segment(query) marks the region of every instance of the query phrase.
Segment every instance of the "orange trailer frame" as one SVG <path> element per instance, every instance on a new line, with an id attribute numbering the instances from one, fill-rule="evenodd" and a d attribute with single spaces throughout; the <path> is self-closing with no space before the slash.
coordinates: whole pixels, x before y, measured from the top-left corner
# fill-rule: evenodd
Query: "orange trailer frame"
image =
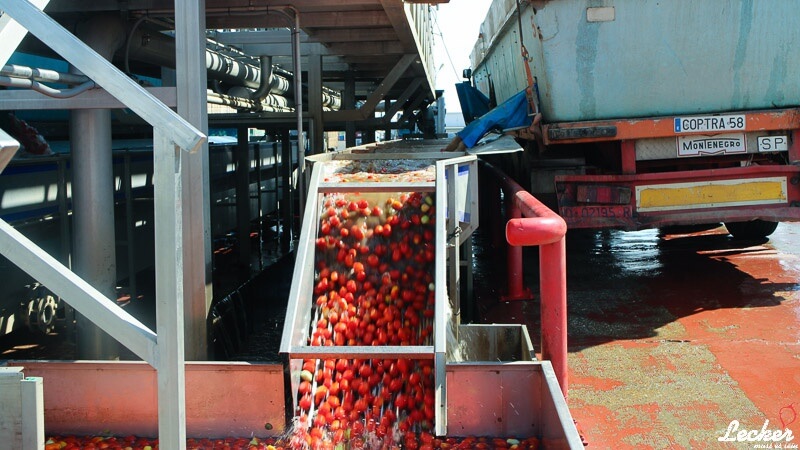
<path id="1" fill-rule="evenodd" d="M 718 168 L 699 167 L 695 170 L 662 171 L 655 173 L 643 173 L 637 170 L 636 140 L 725 133 L 704 131 L 676 132 L 676 116 L 621 119 L 543 124 L 541 132 L 543 145 L 558 145 L 620 142 L 620 173 L 597 175 L 561 175 L 555 177 L 559 212 L 570 228 L 618 228 L 631 230 L 669 225 L 681 225 L 716 222 L 732 222 L 759 219 L 774 221 L 800 221 L 800 107 L 770 110 L 728 112 L 701 116 L 744 116 L 744 127 L 735 130 L 739 133 L 786 131 L 789 138 L 787 153 L 787 164 L 751 165 L 740 167 Z M 681 117 L 691 118 L 699 115 L 686 115 Z"/>

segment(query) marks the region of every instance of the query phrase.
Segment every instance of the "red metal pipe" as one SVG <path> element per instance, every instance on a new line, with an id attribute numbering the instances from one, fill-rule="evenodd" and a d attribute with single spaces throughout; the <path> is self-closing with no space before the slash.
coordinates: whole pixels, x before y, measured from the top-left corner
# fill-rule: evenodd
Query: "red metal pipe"
<path id="1" fill-rule="evenodd" d="M 523 267 L 522 266 L 522 247 L 518 246 L 509 246 L 507 249 L 507 280 L 508 290 L 507 295 L 503 297 L 506 300 L 512 300 L 531 299 L 530 291 L 524 287 Z M 507 199 L 506 206 L 507 216 L 513 220 L 520 220 L 521 216 L 521 212 L 519 207 L 513 197 Z"/>
<path id="2" fill-rule="evenodd" d="M 498 180 L 509 203 L 509 220 L 506 226 L 506 239 L 510 246 L 508 254 L 509 294 L 515 289 L 522 289 L 522 246 L 539 246 L 540 262 L 540 278 L 541 350 L 543 359 L 550 360 L 564 396 L 568 394 L 567 351 L 566 265 L 566 253 L 565 236 L 567 228 L 565 221 L 500 170 L 481 160 L 481 164 Z"/>
<path id="3" fill-rule="evenodd" d="M 532 195 L 517 185 L 520 190 L 514 193 L 513 197 L 515 208 L 520 214 L 512 215 L 506 226 L 506 238 L 508 243 L 513 246 L 533 246 L 547 244 L 556 242 L 564 237 L 567 228 L 565 222 L 562 218 L 540 202 Z"/>

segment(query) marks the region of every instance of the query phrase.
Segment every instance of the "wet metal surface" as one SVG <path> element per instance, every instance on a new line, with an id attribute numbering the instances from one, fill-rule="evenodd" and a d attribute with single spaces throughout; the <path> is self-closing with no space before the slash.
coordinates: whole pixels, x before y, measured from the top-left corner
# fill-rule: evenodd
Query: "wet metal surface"
<path id="1" fill-rule="evenodd" d="M 567 233 L 570 389 L 568 403 L 589 448 L 752 448 L 758 444 L 797 448 L 800 425 L 796 411 L 800 410 L 800 224 L 781 224 L 769 240 L 747 241 L 731 239 L 724 227 L 696 230 L 621 232 L 614 231 Z M 478 320 L 492 322 L 526 322 L 538 350 L 538 301 L 500 304 L 496 296 L 503 288 L 479 281 L 482 268 L 477 266 Z M 768 419 L 768 430 L 789 428 L 796 438 L 789 442 L 719 442 L 733 420 L 739 421 L 739 430 L 761 430 Z M 538 292 L 536 253 L 526 254 L 526 285 Z"/>

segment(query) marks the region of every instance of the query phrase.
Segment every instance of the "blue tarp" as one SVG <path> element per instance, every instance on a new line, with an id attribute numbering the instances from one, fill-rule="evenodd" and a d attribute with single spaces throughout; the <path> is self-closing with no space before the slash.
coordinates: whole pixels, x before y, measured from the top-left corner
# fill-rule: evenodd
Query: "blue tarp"
<path id="1" fill-rule="evenodd" d="M 490 99 L 480 91 L 473 87 L 469 81 L 458 83 L 455 84 L 456 90 L 464 119 L 466 125 L 487 113 L 490 109 Z"/>
<path id="2" fill-rule="evenodd" d="M 456 134 L 460 137 L 467 148 L 471 148 L 488 132 L 494 130 L 506 131 L 530 126 L 533 118 L 528 114 L 529 110 L 528 103 L 525 89 L 511 97 L 507 100 L 468 125 Z"/>

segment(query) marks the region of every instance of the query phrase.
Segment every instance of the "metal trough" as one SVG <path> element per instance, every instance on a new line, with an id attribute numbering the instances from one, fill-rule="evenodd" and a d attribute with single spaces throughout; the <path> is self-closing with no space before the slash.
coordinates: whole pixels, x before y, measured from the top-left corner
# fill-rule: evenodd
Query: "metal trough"
<path id="1" fill-rule="evenodd" d="M 459 246 L 477 228 L 477 161 L 474 155 L 437 152 L 441 144 L 395 142 L 381 145 L 371 144 L 346 151 L 315 156 L 307 159 L 310 173 L 309 189 L 281 348 L 288 361 L 290 382 L 294 408 L 298 405 L 297 391 L 304 359 L 361 358 L 388 358 L 433 359 L 435 376 L 435 434 L 453 436 L 468 435 L 538 437 L 550 448 L 583 448 L 549 362 L 536 361 L 526 328 L 518 325 L 460 325 L 458 317 Z M 433 343 L 424 345 L 334 346 L 309 345 L 314 317 L 315 252 L 323 215 L 323 193 L 380 193 L 409 191 L 434 193 L 436 210 L 435 233 L 435 301 Z M 435 179 L 417 183 L 352 180 L 334 176 L 330 167 L 341 161 L 354 161 L 378 164 L 383 160 L 427 161 L 435 168 Z"/>
<path id="2" fill-rule="evenodd" d="M 40 377 L 43 381 L 44 411 L 44 428 L 49 435 L 133 435 L 151 437 L 158 436 L 157 372 L 144 362 L 94 361 L 10 361 L 6 364 L 11 367 L 23 367 L 26 377 Z M 190 437 L 224 438 L 230 436 L 275 436 L 285 431 L 285 400 L 283 388 L 283 365 L 277 364 L 186 362 L 186 434 Z"/>
<path id="3" fill-rule="evenodd" d="M 447 410 L 448 436 L 491 436 L 538 437 L 544 448 L 567 449 L 582 449 L 583 445 L 557 381 L 550 361 L 535 361 L 535 353 L 525 325 L 460 325 L 458 351 L 450 353 L 446 370 L 448 388 Z"/>

